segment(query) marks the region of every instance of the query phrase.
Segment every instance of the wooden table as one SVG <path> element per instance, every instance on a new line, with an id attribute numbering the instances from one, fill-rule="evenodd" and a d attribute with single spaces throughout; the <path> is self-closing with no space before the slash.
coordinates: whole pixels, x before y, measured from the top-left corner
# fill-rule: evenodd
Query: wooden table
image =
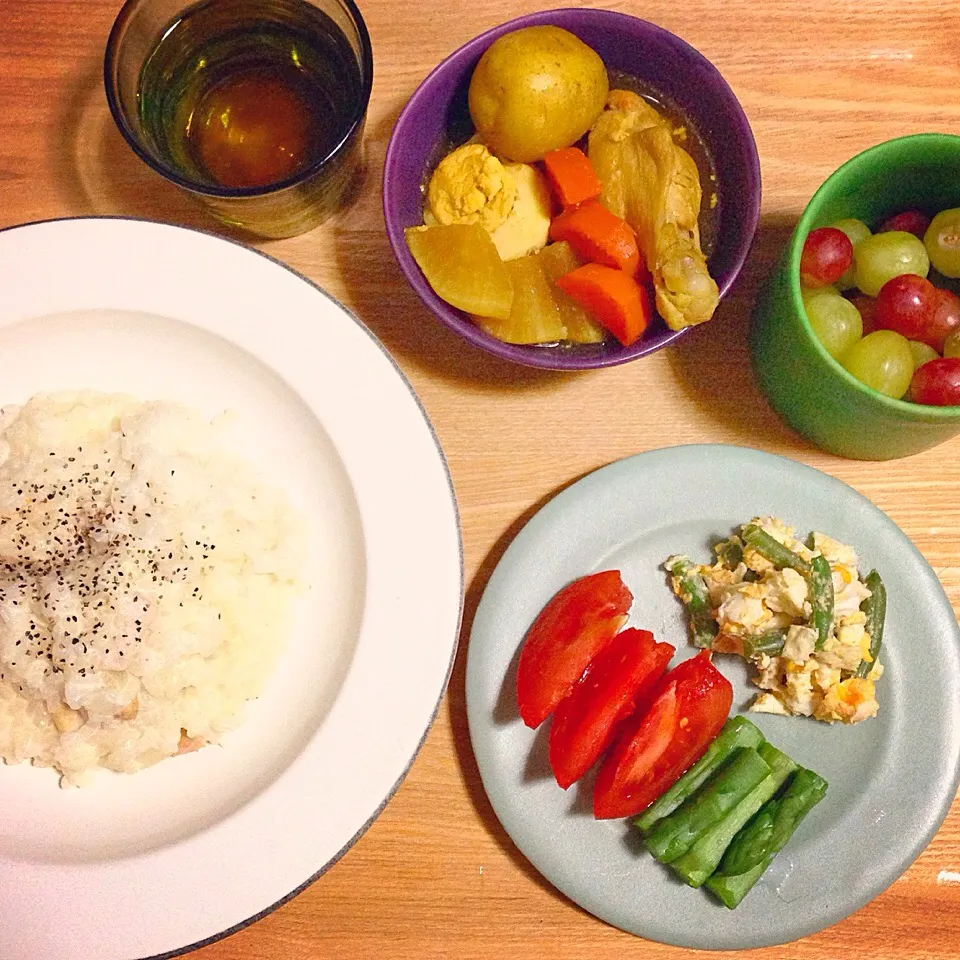
<path id="1" fill-rule="evenodd" d="M 731 83 L 753 125 L 763 166 L 764 202 L 756 246 L 738 285 L 709 326 L 649 359 L 608 370 L 570 376 L 523 369 L 492 360 L 433 322 L 400 276 L 385 238 L 380 208 L 380 173 L 388 136 L 405 101 L 433 64 L 490 25 L 543 6 L 529 0 L 457 4 L 435 0 L 361 0 L 375 49 L 376 73 L 367 129 L 369 172 L 361 198 L 347 214 L 305 236 L 262 246 L 339 297 L 368 324 L 392 352 L 421 397 L 449 459 L 462 513 L 467 589 L 461 652 L 440 714 L 405 782 L 374 825 L 334 868 L 299 897 L 246 930 L 197 952 L 198 960 L 361 958 L 680 958 L 706 955 L 648 943 L 606 926 L 565 899 L 538 875 L 505 835 L 485 797 L 469 744 L 464 701 L 464 654 L 474 612 L 488 576 L 508 543 L 534 511 L 570 480 L 627 454 L 680 443 L 727 442 L 764 449 L 814 466 L 847 482 L 887 512 L 924 553 L 960 611 L 960 439 L 906 460 L 876 466 L 821 454 L 786 429 L 764 403 L 751 378 L 745 341 L 750 303 L 809 196 L 831 171 L 860 150 L 894 136 L 930 130 L 960 133 L 960 8 L 951 0 L 870 0 L 856 4 L 834 0 L 701 0 L 610 3 L 673 30 L 712 60 Z M 115 130 L 105 104 L 101 76 L 103 47 L 120 0 L 4 0 L 0 6 L 0 226 L 53 217 L 119 213 L 216 229 L 212 222 L 135 158 Z M 960 958 L 960 803 L 956 803 L 938 835 L 902 878 L 851 918 L 788 947 L 757 951 L 758 958 Z"/>

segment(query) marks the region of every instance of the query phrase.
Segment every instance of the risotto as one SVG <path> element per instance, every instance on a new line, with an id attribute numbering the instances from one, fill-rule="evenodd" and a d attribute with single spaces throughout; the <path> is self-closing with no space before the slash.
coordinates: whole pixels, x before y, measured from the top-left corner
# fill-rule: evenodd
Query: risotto
<path id="1" fill-rule="evenodd" d="M 289 634 L 303 550 L 297 517 L 282 491 L 265 484 L 251 465 L 228 450 L 220 421 L 209 422 L 181 405 L 90 393 L 36 396 L 23 406 L 0 410 L 0 756 L 8 763 L 30 762 L 59 770 L 62 785 L 82 785 L 98 766 L 129 774 L 176 754 L 216 742 L 242 720 L 244 703 L 260 693 Z"/>

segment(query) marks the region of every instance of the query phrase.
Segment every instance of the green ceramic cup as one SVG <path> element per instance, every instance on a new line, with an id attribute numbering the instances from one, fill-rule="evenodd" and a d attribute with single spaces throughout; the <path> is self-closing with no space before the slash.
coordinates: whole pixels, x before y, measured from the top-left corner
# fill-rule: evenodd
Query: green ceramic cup
<path id="1" fill-rule="evenodd" d="M 960 406 L 930 407 L 888 398 L 857 380 L 826 352 L 811 329 L 802 304 L 798 267 L 805 238 L 811 230 L 851 216 L 873 225 L 895 212 L 916 207 L 932 215 L 943 209 L 960 206 L 960 136 L 921 133 L 884 142 L 854 157 L 828 178 L 811 199 L 796 228 L 781 263 L 759 298 L 751 330 L 751 353 L 759 383 L 774 409 L 788 424 L 823 450 L 845 457 L 866 460 L 886 460 L 908 456 L 933 447 L 960 433 Z"/>

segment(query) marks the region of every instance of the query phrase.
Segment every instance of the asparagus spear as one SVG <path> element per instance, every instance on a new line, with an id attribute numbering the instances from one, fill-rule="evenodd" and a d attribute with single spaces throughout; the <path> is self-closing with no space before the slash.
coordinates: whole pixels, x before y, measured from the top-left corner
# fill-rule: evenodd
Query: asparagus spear
<path id="1" fill-rule="evenodd" d="M 768 801 L 750 822 L 740 830 L 727 849 L 717 871 L 719 875 L 734 876 L 746 873 L 780 851 L 807 814 L 825 795 L 828 783 L 817 774 L 807 768 L 800 768 L 792 777 L 781 794 Z"/>
<path id="2" fill-rule="evenodd" d="M 745 543 L 752 547 L 766 559 L 779 568 L 791 567 L 805 576 L 809 575 L 810 569 L 810 564 L 796 553 L 782 544 L 757 525 L 752 523 L 742 526 L 742 536 Z"/>
<path id="3" fill-rule="evenodd" d="M 886 592 L 885 587 L 879 574 L 876 570 L 872 570 L 865 579 L 865 583 L 872 595 L 861 603 L 861 609 L 866 615 L 865 627 L 870 637 L 869 653 L 871 658 L 870 663 L 863 659 L 856 670 L 856 676 L 863 678 L 867 677 L 876 662 L 882 643 L 886 606 Z"/>
<path id="4" fill-rule="evenodd" d="M 810 563 L 809 589 L 812 612 L 811 624 L 817 631 L 818 635 L 815 646 L 817 650 L 822 649 L 831 632 L 834 616 L 834 595 L 832 575 L 829 563 L 822 554 L 813 558 Z"/>
<path id="5" fill-rule="evenodd" d="M 686 852 L 708 828 L 719 821 L 762 781 L 770 775 L 770 768 L 754 748 L 738 748 L 729 761 L 713 774 L 705 784 L 673 813 L 659 821 L 646 838 L 646 846 L 660 862 L 670 862 Z"/>
<path id="6" fill-rule="evenodd" d="M 689 611 L 692 631 L 692 638 L 695 645 L 702 648 L 708 648 L 717 632 L 717 625 L 713 617 L 708 588 L 696 565 L 688 558 L 684 556 L 670 557 L 669 570 L 677 580 L 679 591 L 678 595 Z"/>
<path id="7" fill-rule="evenodd" d="M 730 909 L 736 908 L 767 868 L 773 860 L 772 855 L 745 873 L 734 876 L 729 876 L 714 874 L 706 880 L 705 886 L 713 893 Z"/>
<path id="8" fill-rule="evenodd" d="M 635 821 L 635 825 L 646 835 L 656 823 L 673 812 L 703 784 L 718 767 L 731 757 L 738 747 L 759 747 L 765 740 L 758 727 L 745 717 L 736 716 L 729 719 L 700 759 L 663 794 Z"/>
<path id="9" fill-rule="evenodd" d="M 690 886 L 699 887 L 716 869 L 727 847 L 737 833 L 776 791 L 797 766 L 790 758 L 765 741 L 758 749 L 759 754 L 768 763 L 771 773 L 762 781 L 722 819 L 706 830 L 687 852 L 670 863 L 671 868 Z"/>

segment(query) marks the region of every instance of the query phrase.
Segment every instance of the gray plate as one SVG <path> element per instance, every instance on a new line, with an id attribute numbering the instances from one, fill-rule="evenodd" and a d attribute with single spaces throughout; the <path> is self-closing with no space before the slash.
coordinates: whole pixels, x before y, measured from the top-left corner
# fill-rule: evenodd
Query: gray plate
<path id="1" fill-rule="evenodd" d="M 666 943 L 696 948 L 741 949 L 784 943 L 819 930 L 851 914 L 891 884 L 929 842 L 948 811 L 960 780 L 960 628 L 938 579 L 914 545 L 884 513 L 841 481 L 786 459 L 738 447 L 705 445 L 670 448 L 637 455 L 602 468 L 560 493 L 532 518 L 506 551 L 490 580 L 475 617 L 468 652 L 467 703 L 471 738 L 486 791 L 503 826 L 526 857 L 559 890 L 600 919 L 635 934 Z M 642 849 L 627 821 L 595 821 L 591 812 L 592 774 L 565 793 L 553 780 L 545 754 L 549 722 L 532 732 L 518 718 L 515 697 L 516 662 L 524 632 L 557 589 L 580 575 L 617 567 L 635 596 L 630 622 L 677 646 L 676 661 L 692 655 L 680 606 L 669 589 L 660 565 L 670 553 L 684 552 L 706 561 L 713 543 L 753 516 L 769 514 L 785 519 L 803 535 L 816 528 L 856 547 L 863 571 L 876 566 L 889 590 L 883 677 L 878 683 L 879 716 L 850 728 L 800 718 L 751 715 L 772 743 L 827 778 L 830 790 L 740 907 L 730 912 L 703 890 L 688 889 Z M 717 664 L 734 685 L 734 711 L 743 711 L 753 694 L 741 659 L 718 655 Z"/>

